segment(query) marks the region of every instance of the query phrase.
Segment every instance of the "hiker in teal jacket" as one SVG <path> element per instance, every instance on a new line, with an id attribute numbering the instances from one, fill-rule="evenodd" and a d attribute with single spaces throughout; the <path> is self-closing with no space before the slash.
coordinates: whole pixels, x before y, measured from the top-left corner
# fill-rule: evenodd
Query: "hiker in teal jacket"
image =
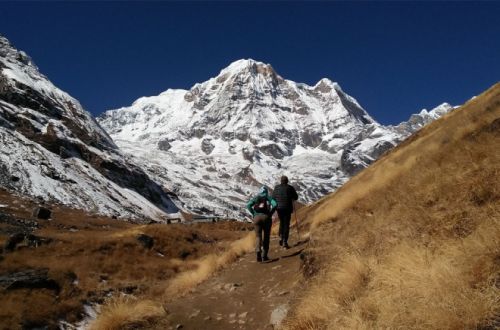
<path id="1" fill-rule="evenodd" d="M 277 206 L 277 202 L 270 196 L 269 196 L 267 187 L 263 186 L 260 190 L 258 195 L 251 199 L 247 204 L 247 208 L 252 215 L 255 228 L 256 238 L 256 247 L 255 249 L 258 262 L 269 260 L 268 255 L 271 228 L 272 226 L 272 216 Z"/>

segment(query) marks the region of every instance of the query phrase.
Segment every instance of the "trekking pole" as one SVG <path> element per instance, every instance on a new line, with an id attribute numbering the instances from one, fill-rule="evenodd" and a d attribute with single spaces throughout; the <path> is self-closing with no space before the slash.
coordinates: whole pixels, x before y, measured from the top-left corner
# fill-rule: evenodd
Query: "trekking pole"
<path id="1" fill-rule="evenodd" d="M 295 206 L 295 202 L 293 202 L 294 216 L 295 216 L 296 226 L 297 231 L 299 240 L 300 242 L 301 238 L 299 228 L 298 218 L 297 215 L 297 211 Z"/>

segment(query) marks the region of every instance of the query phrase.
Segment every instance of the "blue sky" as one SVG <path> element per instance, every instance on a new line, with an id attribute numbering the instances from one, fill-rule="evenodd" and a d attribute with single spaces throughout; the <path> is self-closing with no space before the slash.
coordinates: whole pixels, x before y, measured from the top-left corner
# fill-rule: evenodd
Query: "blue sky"
<path id="1" fill-rule="evenodd" d="M 201 2 L 0 2 L 0 32 L 18 48 L 26 51 L 45 74 L 58 86 L 80 100 L 86 109 L 97 115 L 106 110 L 131 104 L 138 97 L 157 94 L 169 88 L 188 88 L 215 75 L 232 61 L 242 58 L 251 58 L 271 64 L 280 75 L 291 80 L 313 84 L 325 76 L 336 81 L 377 120 L 386 124 L 399 122 L 423 108 L 431 108 L 445 101 L 455 104 L 460 104 L 496 83 L 500 76 L 500 3 L 488 2 Z"/>

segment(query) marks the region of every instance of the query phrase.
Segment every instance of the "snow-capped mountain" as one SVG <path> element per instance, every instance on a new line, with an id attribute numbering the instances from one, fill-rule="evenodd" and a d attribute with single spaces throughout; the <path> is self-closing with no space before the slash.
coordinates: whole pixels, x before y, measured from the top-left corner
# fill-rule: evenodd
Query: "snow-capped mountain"
<path id="1" fill-rule="evenodd" d="M 409 135 L 418 130 L 427 124 L 439 118 L 450 111 L 453 107 L 448 103 L 444 103 L 429 111 L 427 109 L 423 109 L 420 113 L 412 115 L 408 121 L 401 123 L 395 127 L 398 131 L 405 135 Z"/>
<path id="2" fill-rule="evenodd" d="M 313 86 L 286 80 L 276 73 L 270 65 L 252 60 L 238 60 L 222 70 L 218 76 L 196 85 L 189 90 L 168 90 L 157 96 L 139 98 L 131 106 L 106 112 L 97 119 L 122 150 L 130 155 L 153 177 L 178 195 L 187 209 L 196 212 L 235 216 L 244 214 L 244 204 L 261 184 L 273 186 L 284 173 L 299 190 L 301 202 L 310 202 L 336 189 L 350 177 L 369 164 L 427 121 L 449 110 L 450 105 L 441 105 L 440 110 L 426 111 L 412 117 L 411 123 L 403 123 L 396 127 L 380 125 L 350 96 L 336 83 L 324 78 Z"/>
<path id="3" fill-rule="evenodd" d="M 97 213 L 127 217 L 160 219 L 168 213 L 179 212 L 173 200 L 175 195 L 167 192 L 138 167 L 126 160 L 112 140 L 89 113 L 82 108 L 78 101 L 52 84 L 45 76 L 40 73 L 31 59 L 23 52 L 12 47 L 7 39 L 0 35 L 0 186 L 27 195 L 33 196 L 45 201 L 57 202 Z"/>

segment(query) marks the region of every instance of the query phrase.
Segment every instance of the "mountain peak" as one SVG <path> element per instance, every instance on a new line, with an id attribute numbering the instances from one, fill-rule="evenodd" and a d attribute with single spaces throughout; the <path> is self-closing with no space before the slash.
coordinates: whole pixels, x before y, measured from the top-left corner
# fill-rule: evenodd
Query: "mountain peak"
<path id="1" fill-rule="evenodd" d="M 18 62 L 25 66 L 32 67 L 34 70 L 38 70 L 32 59 L 27 55 L 24 51 L 18 50 L 13 46 L 7 38 L 0 34 L 0 57 L 4 58 L 7 61 L 14 63 Z"/>
<path id="2" fill-rule="evenodd" d="M 231 74 L 238 74 L 242 72 L 247 72 L 249 71 L 253 73 L 271 73 L 269 72 L 275 73 L 271 65 L 258 61 L 248 58 L 250 59 L 243 59 L 237 60 L 231 63 L 225 69 L 221 70 L 220 75 Z"/>
<path id="3" fill-rule="evenodd" d="M 278 75 L 270 65 L 251 59 L 239 59 L 223 69 L 218 76 L 194 85 L 190 90 L 176 92 L 169 90 L 156 97 L 143 98 L 128 107 L 109 111 L 100 117 L 99 121 L 116 140 L 126 153 L 133 154 L 136 161 L 144 165 L 151 175 L 186 202 L 185 208 L 193 212 L 221 214 L 228 212 L 241 217 L 241 206 L 258 184 L 273 185 L 273 179 L 287 172 L 303 190 L 304 200 L 309 202 L 338 187 L 346 180 L 421 126 L 419 121 L 401 128 L 386 127 L 373 120 L 357 101 L 342 90 L 339 84 L 325 77 L 313 86 L 284 79 Z M 230 191 L 229 195 L 220 195 L 224 191 Z"/>
<path id="4" fill-rule="evenodd" d="M 240 59 L 232 62 L 224 69 L 222 70 L 238 71 L 250 67 L 254 65 L 258 65 L 265 66 L 266 64 L 262 62 L 254 60 L 254 59 L 249 58 L 247 59 Z"/>
<path id="5" fill-rule="evenodd" d="M 328 78 L 323 78 L 319 80 L 315 86 L 317 86 L 321 84 L 332 85 L 336 85 L 338 84 L 332 81 Z"/>
<path id="6" fill-rule="evenodd" d="M 322 79 L 318 81 L 314 87 L 315 90 L 319 90 L 320 92 L 327 93 L 331 92 L 332 90 L 341 91 L 342 91 L 338 83 L 334 82 L 327 78 L 322 78 Z"/>

